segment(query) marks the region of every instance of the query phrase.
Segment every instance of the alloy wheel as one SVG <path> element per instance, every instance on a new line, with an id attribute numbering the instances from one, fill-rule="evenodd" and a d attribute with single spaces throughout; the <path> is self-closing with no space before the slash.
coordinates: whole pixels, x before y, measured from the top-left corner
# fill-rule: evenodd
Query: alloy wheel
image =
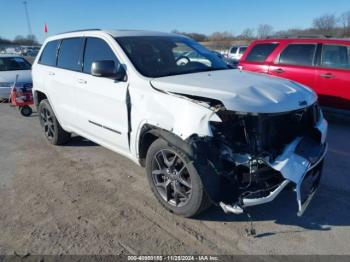
<path id="1" fill-rule="evenodd" d="M 52 140 L 54 136 L 55 127 L 54 124 L 54 120 L 53 116 L 50 111 L 46 108 L 44 107 L 41 112 L 40 115 L 41 123 L 45 133 L 46 137 L 50 140 Z"/>
<path id="2" fill-rule="evenodd" d="M 180 207 L 186 205 L 189 200 L 191 196 L 191 192 L 192 186 L 190 175 L 187 166 L 185 162 L 176 152 L 167 149 L 163 149 L 155 154 L 152 163 L 152 174 L 153 182 L 158 192 L 164 201 L 173 206 Z"/>

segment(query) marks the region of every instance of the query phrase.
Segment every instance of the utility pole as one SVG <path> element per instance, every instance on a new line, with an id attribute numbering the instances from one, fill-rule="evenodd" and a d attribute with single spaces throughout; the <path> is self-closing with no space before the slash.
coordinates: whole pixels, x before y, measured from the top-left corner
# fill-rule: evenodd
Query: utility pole
<path id="1" fill-rule="evenodd" d="M 29 15 L 27 5 L 27 1 L 25 0 L 23 2 L 25 10 L 26 19 L 27 21 L 28 31 L 30 35 L 32 35 L 32 31 Z"/>

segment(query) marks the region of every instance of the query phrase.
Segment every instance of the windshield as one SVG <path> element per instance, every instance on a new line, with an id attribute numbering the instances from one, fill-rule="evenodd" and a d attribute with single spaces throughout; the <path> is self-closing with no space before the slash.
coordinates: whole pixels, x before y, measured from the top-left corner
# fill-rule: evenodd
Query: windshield
<path id="1" fill-rule="evenodd" d="M 229 67 L 215 54 L 191 39 L 183 37 L 171 36 L 134 36 L 130 37 L 118 37 L 116 39 L 135 67 L 142 75 L 149 77 L 159 77 L 209 71 L 229 69 Z"/>
<path id="2" fill-rule="evenodd" d="M 31 64 L 23 58 L 21 57 L 0 57 L 0 71 L 5 71 L 24 70 L 30 70 L 31 68 Z"/>

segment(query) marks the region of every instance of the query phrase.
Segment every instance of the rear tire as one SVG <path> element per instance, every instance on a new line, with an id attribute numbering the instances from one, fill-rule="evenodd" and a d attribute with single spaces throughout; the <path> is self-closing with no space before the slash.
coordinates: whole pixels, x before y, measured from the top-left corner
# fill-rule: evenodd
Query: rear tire
<path id="1" fill-rule="evenodd" d="M 45 99 L 40 102 L 39 106 L 38 111 L 40 122 L 46 138 L 51 144 L 56 145 L 62 145 L 66 143 L 70 140 L 71 134 L 67 132 L 62 128 L 54 114 L 54 113 L 47 99 Z"/>
<path id="2" fill-rule="evenodd" d="M 146 162 L 146 172 L 148 181 L 152 191 L 157 199 L 168 211 L 184 217 L 192 217 L 197 215 L 207 209 L 211 204 L 209 199 L 204 189 L 200 176 L 199 176 L 195 167 L 183 151 L 177 148 L 171 147 L 164 139 L 157 139 L 150 147 L 147 153 Z"/>

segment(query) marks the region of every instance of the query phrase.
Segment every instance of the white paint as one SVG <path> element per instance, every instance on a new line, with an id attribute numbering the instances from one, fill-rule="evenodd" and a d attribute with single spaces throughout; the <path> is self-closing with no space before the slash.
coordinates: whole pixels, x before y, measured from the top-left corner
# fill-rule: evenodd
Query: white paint
<path id="1" fill-rule="evenodd" d="M 162 33 L 141 31 L 97 31 L 89 31 L 75 32 L 53 36 L 46 40 L 33 65 L 33 79 L 34 91 L 40 91 L 46 94 L 58 120 L 66 131 L 74 132 L 125 156 L 138 163 L 139 154 L 138 149 L 141 128 L 146 124 L 155 126 L 167 130 L 184 139 L 194 134 L 201 136 L 213 136 L 208 121 L 221 121 L 215 112 L 202 103 L 188 99 L 180 94 L 188 94 L 203 97 L 213 98 L 222 101 L 228 110 L 258 113 L 267 113 L 284 112 L 300 108 L 299 101 L 305 101 L 309 106 L 316 101 L 316 95 L 311 91 L 293 82 L 274 77 L 242 72 L 235 70 L 228 70 L 182 75 L 153 79 L 142 76 L 135 68 L 113 37 L 118 36 L 155 35 L 170 35 Z M 106 42 L 124 66 L 128 76 L 126 82 L 118 82 L 108 79 L 43 65 L 37 63 L 42 51 L 48 41 L 71 37 L 87 37 L 89 36 L 101 38 Z M 127 124 L 126 95 L 128 89 L 131 100 L 131 119 L 130 148 L 127 139 Z M 91 124 L 89 120 L 111 128 L 120 131 L 120 135 Z"/>
<path id="2" fill-rule="evenodd" d="M 215 71 L 164 77 L 152 80 L 152 84 L 157 88 L 171 93 L 186 94 L 216 99 L 222 102 L 228 110 L 241 112 L 262 113 L 273 113 L 286 112 L 305 107 L 305 104 L 300 105 L 304 100 L 308 106 L 312 104 L 318 99 L 314 92 L 294 82 L 280 78 L 273 77 L 265 75 L 234 70 L 222 70 L 220 71 Z"/>

